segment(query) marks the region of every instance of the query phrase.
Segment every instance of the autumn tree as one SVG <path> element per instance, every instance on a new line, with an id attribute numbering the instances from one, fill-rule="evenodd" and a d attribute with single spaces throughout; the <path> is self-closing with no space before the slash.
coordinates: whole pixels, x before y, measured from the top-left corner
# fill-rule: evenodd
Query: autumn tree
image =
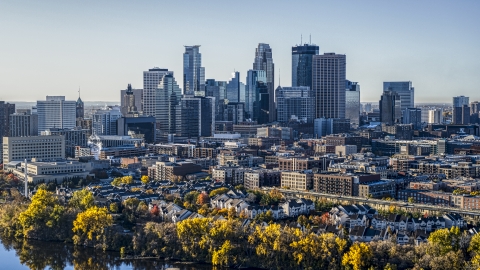
<path id="1" fill-rule="evenodd" d="M 355 270 L 360 270 L 364 268 L 368 267 L 373 256 L 370 246 L 368 244 L 364 243 L 355 242 L 350 248 L 348 252 L 343 255 L 342 261 L 342 265 L 347 266 L 351 266 Z"/>
<path id="2" fill-rule="evenodd" d="M 109 206 L 109 208 L 110 212 L 114 213 L 118 213 L 119 209 L 118 204 L 114 202 L 115 203 L 111 203 Z"/>
<path id="3" fill-rule="evenodd" d="M 225 187 L 221 187 L 221 188 L 216 189 L 210 192 L 209 196 L 212 197 L 226 193 L 230 190 L 229 189 Z"/>
<path id="4" fill-rule="evenodd" d="M 229 266 L 237 262 L 231 259 L 235 258 L 235 256 L 232 256 L 232 246 L 229 240 L 226 240 L 218 250 L 214 250 L 212 258 L 212 264 L 214 265 L 225 266 Z"/>
<path id="5" fill-rule="evenodd" d="M 154 216 L 158 216 L 160 212 L 158 206 L 156 205 L 154 205 L 150 211 L 150 213 Z"/>
<path id="6" fill-rule="evenodd" d="M 203 193 L 202 193 L 198 195 L 197 200 L 197 204 L 200 205 L 204 205 L 208 203 L 209 201 L 209 196 L 207 194 Z"/>
<path id="7" fill-rule="evenodd" d="M 141 182 L 146 185 L 147 184 L 150 182 L 149 176 L 145 175 L 141 177 Z"/>
<path id="8" fill-rule="evenodd" d="M 69 206 L 81 210 L 79 211 L 84 211 L 94 205 L 94 199 L 93 195 L 90 191 L 86 189 L 81 189 L 83 190 L 75 191 L 72 196 L 72 197 L 69 201 Z"/>
<path id="9" fill-rule="evenodd" d="M 105 229 L 113 224 L 113 218 L 108 212 L 106 208 L 101 208 L 94 206 L 81 213 L 79 213 L 73 223 L 73 229 L 72 229 L 75 234 L 73 240 L 75 244 L 81 244 L 87 240 L 95 242 L 99 240 L 104 233 Z"/>

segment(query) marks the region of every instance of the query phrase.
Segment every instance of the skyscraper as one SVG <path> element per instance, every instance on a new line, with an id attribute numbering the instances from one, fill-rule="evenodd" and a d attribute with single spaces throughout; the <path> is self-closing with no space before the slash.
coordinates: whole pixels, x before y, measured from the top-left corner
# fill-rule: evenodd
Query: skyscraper
<path id="1" fill-rule="evenodd" d="M 116 107 L 97 110 L 92 116 L 92 131 L 94 135 L 117 135 L 118 131 L 117 124 L 117 120 L 122 117 L 121 110 L 120 112 L 120 107 L 114 106 Z"/>
<path id="2" fill-rule="evenodd" d="M 443 119 L 443 109 L 441 108 L 436 108 L 428 111 L 428 123 L 435 124 L 441 124 L 444 122 Z"/>
<path id="3" fill-rule="evenodd" d="M 452 123 L 455 124 L 466 124 L 470 122 L 470 114 L 469 101 L 469 97 L 461 96 L 456 96 L 458 97 L 453 97 L 453 106 Z"/>
<path id="4" fill-rule="evenodd" d="M 142 107 L 143 93 L 143 89 L 135 89 L 129 84 L 126 89 L 120 91 L 120 101 L 121 111 L 124 116 L 128 114 L 129 110 L 130 106 L 130 109 L 134 109 L 141 114 L 143 110 Z M 134 101 L 133 108 L 132 105 L 130 104 L 132 100 Z"/>
<path id="5" fill-rule="evenodd" d="M 0 138 L 10 136 L 9 125 L 9 117 L 10 115 L 15 113 L 15 104 L 5 103 L 4 101 L 0 101 Z"/>
<path id="6" fill-rule="evenodd" d="M 37 101 L 38 125 L 38 131 L 40 135 L 41 132 L 51 128 L 70 129 L 76 127 L 76 113 L 77 101 L 66 101 L 64 96 L 47 96 L 45 101 Z"/>
<path id="7" fill-rule="evenodd" d="M 169 74 L 173 76 L 173 72 L 167 69 L 163 69 L 156 67 L 143 72 L 143 113 L 148 116 L 152 116 L 156 117 L 156 113 L 157 91 L 159 85 L 165 75 Z"/>
<path id="8" fill-rule="evenodd" d="M 379 102 L 380 112 L 380 121 L 386 125 L 390 125 L 399 124 L 402 116 L 401 105 L 401 99 L 398 93 L 393 91 L 388 90 L 384 91 Z"/>
<path id="9" fill-rule="evenodd" d="M 269 118 L 269 122 L 275 121 L 276 115 L 275 109 L 274 84 L 274 65 L 272 55 L 272 50 L 268 44 L 263 43 L 259 43 L 255 53 L 255 58 L 253 66 L 253 70 L 262 70 L 266 72 L 266 81 L 269 97 L 269 103 L 268 101 L 269 107 L 268 112 Z"/>
<path id="10" fill-rule="evenodd" d="M 300 122 L 307 123 L 313 123 L 315 116 L 315 99 L 314 93 L 308 86 L 294 87 L 282 87 L 278 86 L 276 90 L 277 118 L 277 122 L 288 123 L 291 119 L 295 119 Z"/>
<path id="11" fill-rule="evenodd" d="M 402 115 L 403 115 L 402 123 L 405 124 L 411 124 L 413 125 L 413 129 L 418 130 L 422 129 L 422 120 L 421 122 L 422 109 L 420 108 L 408 108 L 404 110 Z"/>
<path id="12" fill-rule="evenodd" d="M 309 86 L 312 90 L 312 62 L 313 56 L 319 54 L 319 46 L 312 44 L 306 44 L 302 45 L 292 46 L 292 87 L 299 86 Z"/>
<path id="13" fill-rule="evenodd" d="M 227 93 L 226 92 L 227 86 L 227 82 L 225 81 L 216 81 L 213 79 L 207 79 L 206 81 L 205 92 L 206 90 L 205 96 L 208 97 L 214 97 L 215 99 L 215 120 L 223 121 L 223 110 L 224 106 L 223 105 L 225 101 Z"/>
<path id="14" fill-rule="evenodd" d="M 346 79 L 346 90 L 345 95 L 346 93 L 345 100 L 346 100 L 345 107 L 345 118 L 350 120 L 351 125 L 355 128 L 359 126 L 360 122 L 360 85 L 356 82 L 352 82 Z"/>
<path id="15" fill-rule="evenodd" d="M 176 136 L 191 138 L 195 138 L 203 136 L 209 137 L 214 133 L 215 121 L 215 110 L 214 112 L 215 101 L 215 97 L 201 97 L 185 96 L 181 98 L 176 114 L 177 118 L 176 123 Z"/>
<path id="16" fill-rule="evenodd" d="M 164 133 L 171 134 L 175 133 L 176 127 L 176 108 L 179 103 L 181 96 L 181 90 L 178 85 L 173 75 L 174 74 L 165 74 L 162 79 L 158 85 L 157 94 L 157 102 L 156 113 L 157 129 L 159 129 Z"/>
<path id="17" fill-rule="evenodd" d="M 240 81 L 240 73 L 237 71 L 232 74 L 233 76 L 229 82 L 227 83 L 226 90 L 226 100 L 227 98 L 229 102 L 245 102 L 245 84 Z"/>
<path id="18" fill-rule="evenodd" d="M 84 102 L 81 100 L 80 95 L 79 96 L 76 102 L 76 118 L 84 118 Z"/>
<path id="19" fill-rule="evenodd" d="M 383 82 L 383 90 L 384 92 L 388 90 L 391 91 L 395 92 L 400 96 L 401 104 L 401 109 L 402 111 L 408 108 L 414 108 L 414 87 L 412 87 L 412 82 L 410 81 L 400 81 L 398 82 Z"/>
<path id="20" fill-rule="evenodd" d="M 205 96 L 205 68 L 201 66 L 201 54 L 199 51 L 200 45 L 196 45 L 192 46 L 185 46 L 185 52 L 183 56 L 183 65 L 184 69 L 183 76 L 183 86 L 184 94 L 186 95 Z"/>
<path id="21" fill-rule="evenodd" d="M 38 135 L 38 114 L 32 114 L 29 112 L 24 112 L 22 113 L 15 113 L 10 115 L 10 119 L 9 124 L 10 128 L 10 132 L 9 136 L 13 137 L 36 136 Z"/>
<path id="22" fill-rule="evenodd" d="M 316 114 L 315 118 L 345 118 L 345 101 L 346 61 L 346 55 L 331 53 L 324 53 L 326 54 L 313 56 L 313 71 L 312 76 L 313 90 L 315 94 L 316 104 Z"/>
<path id="23" fill-rule="evenodd" d="M 251 119 L 259 117 L 254 111 L 254 105 L 260 101 L 260 88 L 265 87 L 266 85 L 266 72 L 263 70 L 249 70 L 247 73 L 247 77 L 245 93 L 245 105 L 246 117 Z M 268 88 L 267 91 L 268 93 Z"/>

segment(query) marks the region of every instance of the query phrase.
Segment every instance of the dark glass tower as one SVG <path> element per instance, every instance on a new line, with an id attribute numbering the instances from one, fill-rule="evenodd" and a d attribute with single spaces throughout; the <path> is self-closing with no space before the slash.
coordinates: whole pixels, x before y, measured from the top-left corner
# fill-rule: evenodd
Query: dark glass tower
<path id="1" fill-rule="evenodd" d="M 309 86 L 312 90 L 312 60 L 313 56 L 319 54 L 319 46 L 312 44 L 306 44 L 302 45 L 292 46 L 292 87 L 299 86 Z"/>
<path id="2" fill-rule="evenodd" d="M 276 119 L 276 113 L 274 100 L 274 65 L 272 55 L 272 50 L 268 44 L 263 43 L 259 43 L 255 53 L 255 58 L 253 66 L 253 70 L 264 70 L 266 73 L 266 83 L 268 91 L 268 98 L 269 98 L 267 114 L 268 114 L 269 122 L 274 122 Z"/>
<path id="3" fill-rule="evenodd" d="M 205 96 L 205 68 L 201 66 L 201 54 L 199 51 L 200 45 L 195 45 L 193 46 L 185 46 L 185 52 L 183 56 L 183 60 L 184 72 L 183 74 L 184 94 L 188 95 Z"/>

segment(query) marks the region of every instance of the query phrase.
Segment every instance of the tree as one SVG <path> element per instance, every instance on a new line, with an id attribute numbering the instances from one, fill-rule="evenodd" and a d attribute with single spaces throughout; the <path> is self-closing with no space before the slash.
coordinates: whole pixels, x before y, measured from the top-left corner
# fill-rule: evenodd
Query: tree
<path id="1" fill-rule="evenodd" d="M 184 196 L 184 201 L 190 203 L 188 204 L 193 204 L 197 202 L 197 197 L 198 197 L 200 193 L 197 191 L 192 191 L 188 193 Z"/>
<path id="2" fill-rule="evenodd" d="M 408 197 L 408 203 L 415 203 L 415 199 L 412 197 Z"/>
<path id="3" fill-rule="evenodd" d="M 83 190 L 75 191 L 72 196 L 72 197 L 69 201 L 69 206 L 76 208 L 82 211 L 84 211 L 94 205 L 94 199 L 93 195 L 90 191 L 86 189 L 81 189 Z"/>
<path id="4" fill-rule="evenodd" d="M 157 205 L 154 205 L 150 211 L 150 213 L 154 216 L 158 216 L 160 213 L 159 209 Z"/>
<path id="5" fill-rule="evenodd" d="M 236 257 L 231 254 L 230 254 L 232 250 L 232 246 L 229 240 L 226 240 L 219 249 L 214 251 L 212 257 L 212 265 L 228 266 L 234 263 L 236 262 L 229 259 L 233 259 Z"/>
<path id="6" fill-rule="evenodd" d="M 369 266 L 371 260 L 373 256 L 372 250 L 368 244 L 364 243 L 355 242 L 350 248 L 348 252 L 343 255 L 342 261 L 342 265 L 347 266 L 351 266 L 355 270 L 360 270 Z"/>
<path id="7" fill-rule="evenodd" d="M 127 184 L 132 184 L 133 182 L 133 177 L 131 176 L 125 176 L 121 178 L 122 182 L 122 183 Z"/>
<path id="8" fill-rule="evenodd" d="M 58 203 L 58 199 L 50 192 L 44 189 L 39 189 L 35 195 L 33 196 L 30 204 L 26 210 L 19 215 L 19 222 L 23 229 L 23 235 L 28 236 L 29 231 L 33 230 L 33 229 L 45 226 L 51 228 L 59 224 L 59 222 L 64 212 L 64 208 Z"/>
<path id="9" fill-rule="evenodd" d="M 149 176 L 145 175 L 141 177 L 141 182 L 146 185 L 147 184 L 150 182 Z"/>
<path id="10" fill-rule="evenodd" d="M 101 208 L 94 206 L 81 213 L 79 213 L 73 223 L 73 232 L 76 234 L 73 239 L 75 244 L 80 244 L 83 239 L 85 238 L 91 241 L 98 241 L 103 234 L 105 229 L 113 224 L 113 218 L 108 212 L 106 208 Z"/>
<path id="11" fill-rule="evenodd" d="M 119 209 L 118 204 L 116 203 L 111 203 L 109 206 L 109 208 L 110 212 L 114 213 L 118 213 Z"/>
<path id="12" fill-rule="evenodd" d="M 246 190 L 244 186 L 244 185 L 241 184 L 236 186 L 235 187 L 236 190 L 245 191 Z"/>
<path id="13" fill-rule="evenodd" d="M 197 204 L 199 205 L 203 205 L 208 203 L 209 201 L 209 196 L 207 194 L 203 193 L 202 193 L 198 195 L 197 200 Z"/>
<path id="14" fill-rule="evenodd" d="M 458 227 L 454 226 L 450 230 L 446 228 L 437 230 L 431 233 L 428 239 L 429 245 L 430 243 L 428 252 L 431 254 L 438 255 L 442 256 L 453 250 L 454 251 L 458 251 L 458 240 L 460 236 L 460 231 Z"/>
<path id="15" fill-rule="evenodd" d="M 221 188 L 216 189 L 210 192 L 209 196 L 212 197 L 226 193 L 230 190 L 229 189 L 225 187 L 221 187 Z"/>

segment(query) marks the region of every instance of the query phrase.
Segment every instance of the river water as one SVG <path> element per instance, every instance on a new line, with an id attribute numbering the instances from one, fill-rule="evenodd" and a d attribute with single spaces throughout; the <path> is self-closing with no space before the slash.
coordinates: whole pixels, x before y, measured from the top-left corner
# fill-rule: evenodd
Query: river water
<path id="1" fill-rule="evenodd" d="M 213 269 L 211 265 L 206 265 L 173 263 L 157 260 L 122 260 L 117 252 L 104 252 L 92 249 L 93 248 L 77 247 L 69 244 L 24 240 L 14 240 L 1 238 L 0 253 L 0 269 L 16 270 L 17 269 L 50 269 L 55 270 L 66 269 L 105 270 L 109 269 L 122 270 L 126 270 L 133 269 L 137 270 L 177 268 L 183 270 L 202 270 Z"/>

